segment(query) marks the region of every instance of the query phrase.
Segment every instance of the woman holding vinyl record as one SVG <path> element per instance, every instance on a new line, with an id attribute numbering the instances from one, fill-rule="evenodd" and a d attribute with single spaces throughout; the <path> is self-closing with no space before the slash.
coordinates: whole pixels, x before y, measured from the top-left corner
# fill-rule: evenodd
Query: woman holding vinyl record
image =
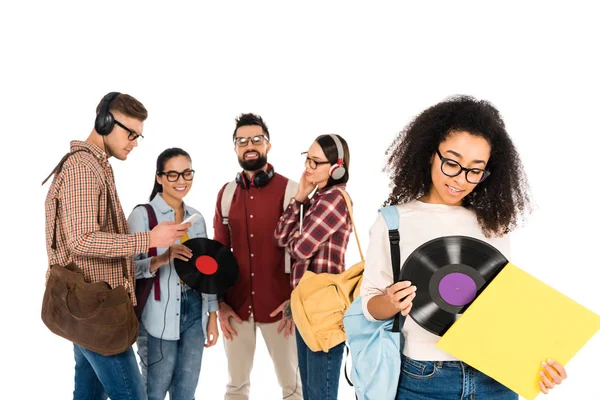
<path id="1" fill-rule="evenodd" d="M 509 233 L 516 228 L 530 209 L 527 180 L 517 151 L 506 131 L 504 123 L 498 111 L 488 102 L 465 96 L 456 96 L 430 107 L 414 119 L 396 138 L 386 153 L 388 160 L 386 169 L 390 173 L 392 190 L 385 205 L 395 205 L 399 215 L 400 251 L 401 265 L 422 245 L 436 238 L 452 236 L 463 236 L 480 240 L 492 246 L 509 259 Z M 436 347 L 436 342 L 440 339 L 423 321 L 435 319 L 440 310 L 432 300 L 429 307 L 413 309 L 413 301 L 420 290 L 423 295 L 432 291 L 425 285 L 414 286 L 415 282 L 403 281 L 393 283 L 390 245 L 386 223 L 379 214 L 372 228 L 361 289 L 363 313 L 371 321 L 392 319 L 397 313 L 406 316 L 402 330 L 405 339 L 402 357 L 402 370 L 396 399 L 424 400 L 429 399 L 460 399 L 517 400 L 518 395 L 501 384 Z M 563 366 L 551 360 L 541 360 L 539 383 L 541 391 L 545 393 L 567 377 Z M 440 297 L 451 303 L 453 294 L 441 293 Z M 454 274 L 468 281 L 465 275 Z"/>
<path id="2" fill-rule="evenodd" d="M 279 220 L 275 233 L 275 239 L 278 246 L 287 248 L 295 261 L 291 275 L 292 288 L 296 287 L 306 270 L 316 273 L 340 273 L 344 271 L 344 258 L 352 228 L 350 217 L 345 200 L 339 189 L 344 190 L 349 177 L 349 165 L 350 157 L 347 143 L 340 135 L 319 135 L 305 154 L 305 170 L 299 182 L 298 191 Z M 304 400 L 329 400 L 338 398 L 338 390 L 344 343 L 330 348 L 328 352 L 318 351 L 313 353 L 296 329 L 296 337 L 303 396 Z M 289 302 L 284 311 L 284 318 L 293 319 Z M 309 195 L 316 190 L 311 199 Z"/>
<path id="3" fill-rule="evenodd" d="M 185 220 L 191 221 L 191 226 L 179 243 L 167 248 L 157 248 L 154 258 L 142 253 L 136 256 L 136 279 L 147 278 L 153 279 L 151 291 L 141 313 L 139 334 L 137 344 L 149 400 L 164 400 L 168 391 L 170 400 L 185 400 L 194 398 L 199 378 L 203 349 L 215 345 L 218 337 L 217 318 L 218 303 L 216 295 L 200 293 L 186 285 L 177 274 L 173 261 L 177 259 L 187 261 L 192 258 L 192 251 L 182 243 L 189 239 L 207 237 L 204 218 L 194 209 L 182 201 L 193 185 L 194 172 L 189 154 L 180 148 L 171 148 L 162 152 L 157 159 L 154 185 L 149 204 L 155 216 L 155 223 L 166 221 L 180 223 Z M 148 231 L 151 218 L 146 207 L 137 206 L 128 219 L 131 232 Z M 158 279 L 153 278 L 158 274 Z"/>

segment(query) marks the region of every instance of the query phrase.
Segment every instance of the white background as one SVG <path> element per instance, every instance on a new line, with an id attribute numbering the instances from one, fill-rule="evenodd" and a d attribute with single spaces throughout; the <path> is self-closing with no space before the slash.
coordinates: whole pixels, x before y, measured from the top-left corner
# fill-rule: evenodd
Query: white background
<path id="1" fill-rule="evenodd" d="M 526 226 L 512 236 L 512 262 L 599 314 L 600 308 L 598 289 L 598 225 L 599 79 L 598 42 L 600 26 L 591 2 L 422 2 L 412 5 L 387 2 L 289 3 L 220 3 L 212 6 L 165 2 L 22 2 L 0 6 L 0 105 L 2 145 L 3 284 L 1 292 L 3 352 L 2 399 L 66 399 L 71 397 L 74 365 L 71 344 L 47 331 L 39 316 L 47 261 L 44 243 L 44 200 L 47 188 L 39 185 L 75 139 L 84 140 L 92 129 L 97 102 L 109 91 L 129 92 L 149 109 L 143 140 L 125 163 L 113 160 L 119 194 L 127 215 L 136 203 L 145 202 L 151 190 L 156 156 L 167 147 L 180 146 L 190 152 L 197 175 L 187 202 L 203 212 L 210 232 L 217 191 L 240 170 L 230 141 L 236 115 L 244 111 L 263 115 L 272 133 L 272 149 L 269 158 L 278 172 L 297 180 L 303 168 L 300 152 L 306 150 L 318 134 L 335 132 L 347 138 L 351 151 L 351 179 L 347 188 L 355 203 L 357 227 L 365 249 L 368 243 L 368 230 L 388 192 L 383 153 L 398 132 L 420 111 L 453 94 L 469 94 L 492 101 L 502 113 L 528 172 L 537 208 Z M 597 334 L 567 366 L 571 377 L 547 399 L 600 399 L 597 377 L 600 342 Z M 197 399 L 222 399 L 227 377 L 222 341 L 205 352 Z M 264 345 L 260 339 L 252 379 L 252 399 L 278 399 L 276 379 Z M 354 242 L 346 255 L 349 265 L 359 260 Z M 340 399 L 354 398 L 345 381 L 340 386 Z"/>

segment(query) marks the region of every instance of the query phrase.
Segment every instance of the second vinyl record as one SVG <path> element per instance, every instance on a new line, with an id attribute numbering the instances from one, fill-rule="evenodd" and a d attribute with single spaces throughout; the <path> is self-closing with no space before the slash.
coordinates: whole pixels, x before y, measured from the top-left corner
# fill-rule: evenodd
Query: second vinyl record
<path id="1" fill-rule="evenodd" d="M 417 287 L 416 296 L 413 300 L 413 305 L 410 315 L 420 326 L 432 333 L 441 337 L 508 262 L 508 261 L 497 249 L 485 242 L 474 238 L 463 236 L 448 236 L 434 239 L 422 245 L 409 255 L 404 263 L 401 272 L 400 281 L 410 281 Z"/>

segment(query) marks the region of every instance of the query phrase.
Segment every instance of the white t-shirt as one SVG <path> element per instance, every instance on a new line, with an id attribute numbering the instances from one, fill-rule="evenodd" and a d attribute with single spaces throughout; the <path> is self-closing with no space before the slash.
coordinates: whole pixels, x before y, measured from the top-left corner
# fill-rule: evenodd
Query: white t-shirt
<path id="1" fill-rule="evenodd" d="M 501 252 L 509 260 L 509 242 L 508 235 L 501 238 L 485 238 L 474 212 L 463 207 L 424 203 L 420 201 L 413 201 L 406 204 L 396 206 L 399 213 L 399 223 L 401 266 L 414 250 L 423 244 L 433 239 L 445 236 L 459 235 L 472 237 L 487 242 Z M 382 215 L 378 215 L 376 220 L 370 231 L 370 241 L 366 256 L 365 267 L 361 288 L 362 308 L 367 320 L 376 321 L 368 312 L 367 305 L 369 300 L 375 296 L 385 294 L 385 289 L 393 283 L 393 273 L 391 263 L 391 255 L 389 241 L 388 228 Z M 404 355 L 416 360 L 427 361 L 448 361 L 457 359 L 439 349 L 435 345 L 440 337 L 420 327 L 409 315 L 402 329 L 405 339 Z M 418 287 L 416 291 L 423 290 L 427 289 Z"/>

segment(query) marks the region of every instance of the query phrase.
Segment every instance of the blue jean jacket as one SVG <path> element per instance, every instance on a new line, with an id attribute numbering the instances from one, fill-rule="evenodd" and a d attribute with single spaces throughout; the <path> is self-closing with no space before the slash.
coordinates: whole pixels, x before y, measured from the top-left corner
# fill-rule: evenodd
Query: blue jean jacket
<path id="1" fill-rule="evenodd" d="M 154 286 L 142 313 L 142 322 L 150 335 L 167 340 L 180 340 L 180 301 L 176 300 L 180 298 L 182 289 L 179 277 L 172 262 L 168 265 L 160 266 L 160 284 L 161 292 L 159 301 L 154 300 Z M 136 207 L 128 218 L 128 223 L 131 233 L 149 231 L 149 222 L 146 210 L 142 207 Z M 164 221 L 174 221 L 175 211 L 167 204 L 160 193 L 149 204 L 154 208 L 158 224 Z M 202 293 L 202 324 L 205 337 L 207 337 L 208 313 L 218 311 L 218 301 L 216 295 Z M 156 272 L 150 272 L 150 259 L 146 253 L 135 255 L 136 279 L 153 277 Z M 192 238 L 207 237 L 205 220 L 202 216 L 194 222 L 188 231 L 188 237 Z M 185 215 L 184 219 L 195 213 L 199 213 L 195 209 L 184 204 Z M 169 248 L 157 248 L 157 255 L 164 253 Z"/>

